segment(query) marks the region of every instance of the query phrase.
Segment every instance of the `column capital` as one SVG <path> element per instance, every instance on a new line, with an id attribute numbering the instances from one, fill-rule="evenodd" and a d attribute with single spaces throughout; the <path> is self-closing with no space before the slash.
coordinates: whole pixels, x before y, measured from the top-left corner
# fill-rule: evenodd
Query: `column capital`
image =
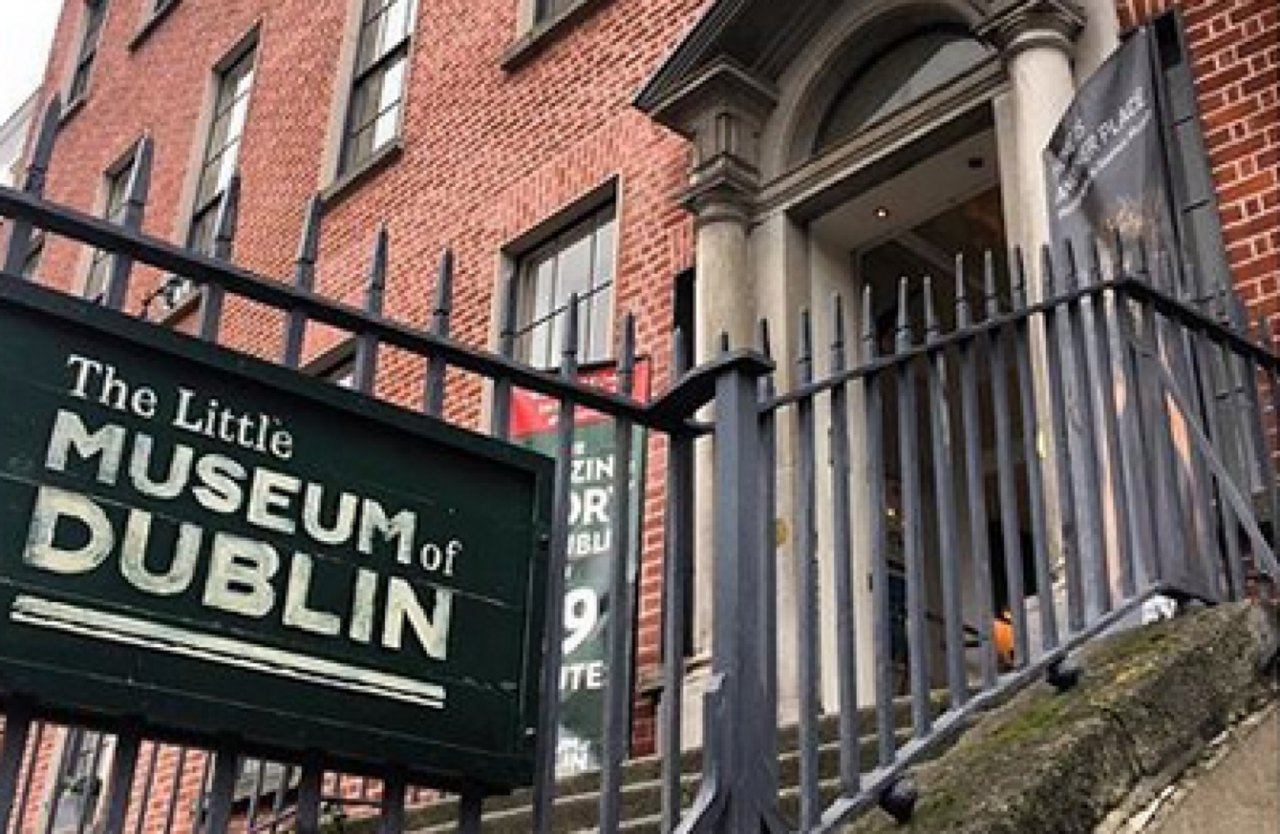
<path id="1" fill-rule="evenodd" d="M 1006 0 L 1000 3 L 975 30 L 977 35 L 1000 49 L 1005 60 L 1024 50 L 1034 48 L 1056 48 L 1070 55 L 1075 40 L 1083 29 L 1087 18 L 1084 10 L 1076 0 Z"/>
<path id="2" fill-rule="evenodd" d="M 709 65 L 653 110 L 654 118 L 692 141 L 689 187 L 684 196 L 684 204 L 697 215 L 699 222 L 730 220 L 746 221 L 759 189 L 760 134 L 776 103 L 777 94 L 771 85 L 730 59 L 722 59 Z"/>

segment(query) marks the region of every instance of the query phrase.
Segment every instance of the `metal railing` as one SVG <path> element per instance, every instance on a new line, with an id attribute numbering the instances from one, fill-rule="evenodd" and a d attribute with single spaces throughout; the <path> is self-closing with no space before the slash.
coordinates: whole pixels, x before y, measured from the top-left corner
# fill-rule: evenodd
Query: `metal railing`
<path id="1" fill-rule="evenodd" d="M 578 382 L 577 300 L 569 303 L 560 368 L 547 373 L 518 362 L 515 277 L 502 286 L 499 352 L 477 350 L 449 336 L 454 259 L 442 257 L 430 322 L 416 326 L 384 315 L 389 240 L 384 230 L 375 234 L 362 308 L 314 293 L 321 214 L 318 201 L 308 207 L 293 275 L 281 282 L 231 265 L 238 185 L 222 203 L 214 254 L 207 257 L 141 234 L 152 148 L 140 142 L 123 213 L 112 223 L 47 201 L 40 195 L 57 125 L 57 103 L 47 113 L 23 190 L 0 189 L 0 214 L 11 219 L 1 282 L 20 282 L 37 229 L 111 253 L 104 316 L 123 312 L 136 262 L 187 279 L 199 287 L 198 338 L 219 342 L 229 298 L 253 302 L 278 316 L 281 364 L 297 368 L 314 323 L 353 335 L 354 388 L 369 396 L 379 380 L 379 355 L 388 346 L 423 359 L 421 412 L 438 418 L 448 413 L 455 374 L 468 375 L 492 386 L 488 433 L 509 439 L 515 389 L 547 394 L 558 404 L 554 501 L 537 770 L 528 828 L 547 833 L 556 825 L 555 747 L 576 409 L 592 409 L 615 421 L 614 494 L 628 496 L 632 427 L 645 426 L 667 443 L 663 574 L 660 820 L 625 820 L 622 802 L 633 690 L 634 595 L 623 550 L 616 551 L 608 585 L 618 608 L 610 621 L 596 828 L 608 832 L 650 823 L 666 831 L 829 831 L 874 804 L 905 818 L 915 802 L 909 769 L 961 729 L 969 717 L 1034 678 L 1071 685 L 1073 651 L 1103 631 L 1132 619 L 1155 596 L 1212 601 L 1242 596 L 1250 575 L 1280 577 L 1274 553 L 1276 417 L 1280 370 L 1268 322 L 1255 332 L 1228 291 L 1198 298 L 1159 257 L 1153 270 L 1141 249 L 1116 241 L 1083 265 L 1046 258 L 1033 278 L 1017 256 L 1008 268 L 989 256 L 975 275 L 961 259 L 947 281 L 904 280 L 895 288 L 866 289 L 849 320 L 837 298 L 826 321 L 802 320 L 795 345 L 776 351 L 763 326 L 757 350 L 730 351 L 692 370 L 682 334 L 673 336 L 673 387 L 649 404 L 629 397 L 636 344 L 630 316 L 619 339 L 619 393 Z M 366 814 L 384 832 L 402 831 L 413 805 L 434 796 L 394 771 L 340 775 L 324 756 L 253 766 L 252 786 L 236 788 L 253 754 L 236 739 L 212 750 L 143 737 L 142 723 L 76 715 L 71 722 L 107 734 L 86 783 L 101 780 L 101 794 L 76 823 L 114 833 L 158 826 L 166 831 L 319 830 L 326 802 L 354 818 Z M 7 692 L 0 762 L 0 831 L 51 831 L 47 759 L 55 714 Z M 712 444 L 714 543 L 705 565 L 712 583 L 712 665 L 701 717 L 682 714 L 697 442 Z M 486 788 L 464 785 L 452 820 L 462 832 L 480 831 Z M 686 803 L 685 727 L 702 723 L 702 775 L 697 794 Z M 623 549 L 632 508 L 624 498 L 613 507 L 614 547 Z M 771 351 L 794 368 L 794 386 L 779 393 Z M 772 727 L 796 724 L 795 752 L 784 751 Z M 796 771 L 795 785 L 782 785 L 783 757 Z M 711 423 L 693 418 L 714 403 Z"/>
<path id="2" fill-rule="evenodd" d="M 1079 676 L 1077 648 L 1116 625 L 1140 622 L 1148 602 L 1240 599 L 1253 581 L 1280 581 L 1275 553 L 1277 385 L 1280 368 L 1268 321 L 1247 329 L 1242 305 L 1228 290 L 1198 296 L 1161 255 L 1153 269 L 1142 246 L 1117 239 L 1091 248 L 1085 265 L 1069 249 L 1058 262 L 1046 251 L 1034 280 L 1017 252 L 1008 268 L 989 254 L 975 275 L 959 257 L 945 304 L 929 278 L 905 278 L 894 288 L 866 286 L 851 335 L 840 297 L 827 306 L 825 369 L 807 311 L 797 329 L 792 390 L 779 395 L 767 369 L 716 396 L 717 469 L 740 494 L 717 493 L 717 511 L 767 520 L 764 531 L 741 529 L 729 548 L 717 532 L 716 591 L 730 600 L 716 611 L 715 663 L 702 791 L 691 813 L 677 827 L 676 768 L 668 767 L 665 821 L 678 831 L 831 831 L 873 805 L 905 820 L 917 800 L 911 766 L 955 736 L 971 716 L 1036 678 L 1069 688 Z M 746 730 L 797 721 L 796 786 L 778 784 L 778 754 L 769 734 Z M 1038 302 L 1028 299 L 1031 281 L 1041 280 Z M 762 324 L 761 353 L 770 353 L 768 331 Z"/>

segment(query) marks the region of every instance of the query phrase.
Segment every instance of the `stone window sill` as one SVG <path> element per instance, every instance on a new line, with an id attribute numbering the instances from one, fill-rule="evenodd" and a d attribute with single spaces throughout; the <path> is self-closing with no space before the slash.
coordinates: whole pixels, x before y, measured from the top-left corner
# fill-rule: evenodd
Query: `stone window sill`
<path id="1" fill-rule="evenodd" d="M 182 0 L 170 0 L 157 11 L 149 15 L 129 41 L 126 47 L 131 51 L 135 51 L 149 38 L 151 34 L 173 11 L 179 5 Z"/>
<path id="2" fill-rule="evenodd" d="M 519 36 L 507 49 L 500 62 L 501 68 L 508 72 L 515 72 L 562 38 L 585 18 L 608 3 L 610 0 L 578 0 L 548 19 L 535 23 L 530 29 Z"/>
<path id="3" fill-rule="evenodd" d="M 327 209 L 340 202 L 349 194 L 378 173 L 398 160 L 403 154 L 403 141 L 397 138 L 375 152 L 353 169 L 343 174 L 321 192 L 321 204 Z"/>

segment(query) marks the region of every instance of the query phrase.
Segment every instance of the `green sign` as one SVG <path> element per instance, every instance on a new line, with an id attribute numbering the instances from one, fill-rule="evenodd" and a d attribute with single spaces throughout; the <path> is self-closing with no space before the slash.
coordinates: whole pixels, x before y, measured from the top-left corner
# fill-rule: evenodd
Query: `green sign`
<path id="1" fill-rule="evenodd" d="M 545 567 L 551 461 L 526 451 L 465 432 L 276 366 L 137 322 L 30 285 L 0 280 L 0 646 L 0 689 L 56 710 L 141 721 L 154 733 L 207 740 L 230 736 L 261 752 L 295 757 L 313 751 L 352 768 L 399 766 L 418 779 L 506 788 L 532 779 Z"/>
<path id="2" fill-rule="evenodd" d="M 609 676 L 606 638 L 615 606 L 610 599 L 610 574 L 619 551 L 628 557 L 629 592 L 634 600 L 639 557 L 644 451 L 644 432 L 639 428 L 634 429 L 629 474 L 631 500 L 628 539 L 619 545 L 614 527 L 614 486 L 617 469 L 615 423 L 600 413 L 579 409 L 575 412 L 570 481 L 569 531 L 564 606 L 563 663 L 560 678 L 560 716 L 557 741 L 557 771 L 561 776 L 601 769 L 603 762 L 603 724 L 605 689 Z M 554 454 L 558 433 L 554 425 L 560 408 L 557 399 L 519 390 L 513 401 L 513 435 L 534 449 Z M 611 391 L 617 390 L 616 369 L 611 365 L 583 369 L 578 380 Z M 642 360 L 637 367 L 637 399 L 648 397 L 648 363 Z"/>

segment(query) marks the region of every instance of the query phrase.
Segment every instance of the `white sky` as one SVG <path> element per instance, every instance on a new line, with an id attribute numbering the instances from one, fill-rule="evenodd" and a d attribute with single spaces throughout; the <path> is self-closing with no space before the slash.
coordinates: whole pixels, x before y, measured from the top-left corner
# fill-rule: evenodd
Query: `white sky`
<path id="1" fill-rule="evenodd" d="M 34 90 L 42 79 L 50 45 L 63 0 L 0 0 L 0 122 L 7 118 Z"/>

